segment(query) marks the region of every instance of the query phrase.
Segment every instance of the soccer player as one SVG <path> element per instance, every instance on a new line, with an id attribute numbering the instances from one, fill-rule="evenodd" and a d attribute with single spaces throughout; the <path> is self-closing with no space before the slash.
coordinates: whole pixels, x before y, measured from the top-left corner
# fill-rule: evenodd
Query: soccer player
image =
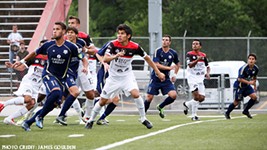
<path id="1" fill-rule="evenodd" d="M 195 121 L 199 120 L 199 118 L 197 115 L 198 105 L 205 100 L 205 93 L 204 78 L 210 79 L 210 68 L 208 65 L 208 60 L 206 54 L 200 51 L 202 47 L 200 40 L 196 39 L 194 39 L 192 43 L 192 51 L 189 51 L 186 56 L 187 64 L 187 80 L 189 87 L 189 89 L 192 93 L 193 99 L 189 101 L 183 103 L 184 108 L 184 114 L 187 115 L 188 113 L 189 108 L 191 108 L 192 114 L 192 120 Z"/>
<path id="2" fill-rule="evenodd" d="M 155 71 L 152 72 L 150 81 L 148 87 L 148 89 L 146 99 L 144 102 L 145 110 L 145 112 L 147 112 L 154 97 L 154 95 L 158 95 L 159 94 L 159 90 L 161 90 L 162 95 L 164 95 L 168 94 L 168 97 L 161 103 L 157 105 L 157 109 L 159 110 L 159 115 L 161 118 L 165 118 L 164 111 L 164 107 L 174 102 L 177 96 L 173 82 L 175 82 L 177 76 L 173 76 L 171 79 L 169 75 L 170 71 L 174 69 L 174 73 L 177 74 L 180 66 L 177 52 L 174 50 L 170 48 L 171 42 L 171 36 L 169 35 L 164 35 L 162 39 L 162 47 L 156 49 L 153 60 L 160 72 L 164 73 L 165 75 L 166 80 L 163 82 L 156 76 Z M 173 62 L 176 65 L 172 65 Z"/>
<path id="3" fill-rule="evenodd" d="M 53 28 L 53 40 L 45 43 L 34 52 L 31 53 L 19 62 L 15 62 L 14 66 L 20 65 L 24 63 L 38 54 L 47 54 L 48 58 L 47 63 L 42 75 L 43 81 L 46 87 L 47 93 L 47 98 L 43 108 L 38 111 L 32 118 L 26 121 L 22 124 L 22 128 L 26 131 L 30 131 L 30 127 L 34 121 L 36 122 L 36 126 L 42 129 L 43 127 L 43 120 L 46 115 L 56 107 L 60 103 L 62 96 L 62 90 L 64 92 L 65 84 L 69 86 L 69 90 L 70 94 L 65 101 L 74 101 L 79 94 L 77 91 L 77 87 L 74 79 L 73 78 L 76 74 L 78 70 L 69 70 L 69 66 L 72 59 L 78 58 L 78 47 L 74 44 L 70 42 L 64 40 L 64 35 L 66 31 L 66 25 L 61 22 L 55 22 Z"/>
<path id="4" fill-rule="evenodd" d="M 23 77 L 20 85 L 18 89 L 14 94 L 18 96 L 19 97 L 13 98 L 3 103 L 0 103 L 0 113 L 6 106 L 11 105 L 16 105 L 27 104 L 24 106 L 16 112 L 5 118 L 3 122 L 7 124 L 15 125 L 14 119 L 24 115 L 25 114 L 34 107 L 37 97 L 39 88 L 41 87 L 42 83 L 42 72 L 48 56 L 39 54 L 39 55 L 30 60 L 26 63 L 25 64 L 15 68 L 13 69 L 22 71 L 28 68 L 28 70 L 27 74 Z M 13 64 L 9 62 L 4 63 L 6 64 L 7 68 L 11 68 Z"/>
<path id="5" fill-rule="evenodd" d="M 225 118 L 227 119 L 231 119 L 230 116 L 230 114 L 233 110 L 240 102 L 240 101 L 244 99 L 242 98 L 248 96 L 251 98 L 248 102 L 242 113 L 248 117 L 248 118 L 252 119 L 252 117 L 250 113 L 249 114 L 249 110 L 254 104 L 257 99 L 257 96 L 255 92 L 257 89 L 256 83 L 257 77 L 259 70 L 258 66 L 255 64 L 257 59 L 257 58 L 256 54 L 252 53 L 248 55 L 247 64 L 243 65 L 239 70 L 238 73 L 238 77 L 233 86 L 234 86 L 233 93 L 234 91 L 234 102 L 231 104 L 229 106 L 226 112 L 225 113 Z M 253 88 L 254 86 L 254 90 Z"/>
<path id="6" fill-rule="evenodd" d="M 67 31 L 67 39 L 73 43 L 75 43 L 79 48 L 79 59 L 75 60 L 72 59 L 72 60 L 69 67 L 74 69 L 71 70 L 77 70 L 77 66 L 78 68 L 78 75 L 79 76 L 75 77 L 77 85 L 81 88 L 84 92 L 87 98 L 87 99 L 92 100 L 94 99 L 94 85 L 92 81 L 92 77 L 88 76 L 92 74 L 89 73 L 88 75 L 88 63 L 87 58 L 85 58 L 83 52 L 82 54 L 82 50 L 86 44 L 85 41 L 79 38 L 77 38 L 78 34 L 78 30 L 74 27 L 68 27 L 66 33 Z M 67 123 L 65 120 L 67 110 L 69 109 L 71 105 L 70 105 L 71 103 L 65 102 L 61 111 L 59 115 L 56 120 L 61 124 L 63 125 L 67 125 Z M 80 109 L 81 111 L 80 107 L 74 107 L 76 111 L 77 111 L 79 115 L 81 114 Z M 79 101 L 76 99 L 74 103 L 72 105 L 74 104 L 80 106 Z M 80 124 L 83 124 L 82 116 L 79 116 L 80 122 Z M 67 105 L 67 106 L 64 105 L 68 104 Z M 66 108 L 63 107 L 65 106 Z"/>
<path id="7" fill-rule="evenodd" d="M 107 79 L 104 87 L 100 96 L 100 100 L 95 105 L 92 111 L 91 117 L 87 122 L 85 128 L 90 129 L 92 128 L 95 118 L 103 106 L 107 103 L 108 99 L 113 98 L 121 92 L 123 91 L 127 96 L 131 95 L 134 99 L 136 104 L 139 111 L 141 123 L 149 129 L 151 129 L 153 126 L 147 119 L 145 115 L 144 106 L 143 100 L 139 93 L 139 89 L 132 70 L 131 62 L 134 55 L 139 55 L 143 57 L 147 62 L 155 71 L 156 75 L 162 80 L 165 80 L 165 74 L 161 73 L 153 62 L 150 58 L 145 52 L 138 44 L 131 41 L 132 31 L 130 27 L 125 24 L 120 24 L 117 28 L 117 39 L 109 43 L 106 53 L 103 59 L 105 63 L 106 62 L 110 62 L 109 75 Z"/>

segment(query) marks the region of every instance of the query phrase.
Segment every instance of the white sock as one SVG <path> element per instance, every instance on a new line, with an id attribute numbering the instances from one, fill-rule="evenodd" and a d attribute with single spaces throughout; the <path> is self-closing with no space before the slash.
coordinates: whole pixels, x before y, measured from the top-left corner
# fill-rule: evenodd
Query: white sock
<path id="1" fill-rule="evenodd" d="M 9 116 L 8 117 L 8 118 L 13 119 L 17 118 L 21 116 L 22 116 L 28 112 L 28 110 L 24 105 L 21 109 L 14 113 Z"/>
<path id="2" fill-rule="evenodd" d="M 38 103 L 36 102 L 33 108 L 28 111 L 29 112 L 25 114 L 25 120 L 27 120 L 31 117 L 34 112 L 34 110 L 38 107 Z"/>
<path id="3" fill-rule="evenodd" d="M 75 100 L 72 105 L 75 110 L 77 112 L 80 122 L 82 120 L 81 109 L 80 103 L 79 103 L 78 99 L 75 99 Z"/>
<path id="4" fill-rule="evenodd" d="M 89 118 L 88 122 L 94 121 L 100 110 L 101 110 L 102 106 L 101 107 L 98 101 L 93 108 L 92 110 L 90 120 Z"/>
<path id="5" fill-rule="evenodd" d="M 141 116 L 141 122 L 145 122 L 143 121 L 147 120 L 146 116 L 145 116 L 144 103 L 143 99 L 140 95 L 138 98 L 134 99 L 136 104 L 136 106 L 139 112 L 140 118 Z"/>
<path id="6" fill-rule="evenodd" d="M 197 113 L 199 102 L 194 100 L 194 102 L 192 104 L 192 117 L 197 116 Z"/>
<path id="7" fill-rule="evenodd" d="M 192 99 L 190 101 L 186 101 L 185 104 L 190 110 L 192 106 L 192 103 L 196 100 Z"/>
<path id="8" fill-rule="evenodd" d="M 5 107 L 9 105 L 17 105 L 24 104 L 24 97 L 17 97 L 13 98 L 3 103 Z"/>
<path id="9" fill-rule="evenodd" d="M 91 113 L 93 106 L 93 104 L 94 100 L 88 99 L 86 99 L 85 104 L 85 117 L 90 118 Z"/>

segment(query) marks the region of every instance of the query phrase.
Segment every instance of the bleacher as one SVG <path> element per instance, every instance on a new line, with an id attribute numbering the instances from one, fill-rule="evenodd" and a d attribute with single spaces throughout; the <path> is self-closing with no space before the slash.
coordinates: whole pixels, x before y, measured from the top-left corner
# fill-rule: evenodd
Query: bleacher
<path id="1" fill-rule="evenodd" d="M 15 72 L 9 73 L 6 68 L 4 63 L 9 60 L 9 46 L 7 43 L 7 38 L 9 33 L 12 32 L 12 25 L 18 25 L 18 30 L 22 35 L 24 39 L 26 46 L 28 46 L 37 26 L 43 11 L 46 4 L 47 0 L 7 0 L 3 1 L 0 1 L 0 58 L 0 96 L 12 96 L 13 91 L 17 89 L 17 83 L 18 83 Z"/>

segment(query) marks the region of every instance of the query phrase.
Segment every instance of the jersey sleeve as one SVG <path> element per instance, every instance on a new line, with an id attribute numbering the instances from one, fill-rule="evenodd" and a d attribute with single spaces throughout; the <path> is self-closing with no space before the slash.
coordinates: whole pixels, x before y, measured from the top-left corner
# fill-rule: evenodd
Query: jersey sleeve
<path id="1" fill-rule="evenodd" d="M 155 62 L 159 62 L 160 60 L 160 51 L 161 50 L 157 49 L 155 55 L 154 53 L 153 61 Z"/>
<path id="2" fill-rule="evenodd" d="M 104 56 L 109 44 L 111 43 L 109 42 L 108 42 L 97 52 L 100 56 Z"/>
<path id="3" fill-rule="evenodd" d="M 138 45 L 138 47 L 136 51 L 136 54 L 140 55 L 141 57 L 145 57 L 147 54 L 143 49 L 142 47 Z"/>

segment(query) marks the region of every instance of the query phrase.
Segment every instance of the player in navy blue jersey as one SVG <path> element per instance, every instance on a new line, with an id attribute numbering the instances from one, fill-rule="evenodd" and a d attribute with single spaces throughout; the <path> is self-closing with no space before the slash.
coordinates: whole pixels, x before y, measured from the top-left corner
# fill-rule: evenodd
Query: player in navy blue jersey
<path id="1" fill-rule="evenodd" d="M 258 66 L 255 64 L 257 59 L 256 55 L 253 53 L 252 53 L 248 55 L 248 57 L 247 64 L 243 65 L 239 70 L 238 73 L 238 77 L 234 84 L 234 101 L 233 103 L 229 105 L 228 109 L 225 113 L 225 118 L 227 119 L 231 119 L 230 116 L 230 114 L 233 110 L 240 102 L 240 101 L 244 99 L 242 98 L 248 96 L 251 98 L 248 102 L 242 113 L 248 117 L 248 118 L 252 119 L 252 117 L 250 113 L 249 114 L 249 110 L 254 104 L 257 99 L 257 96 L 255 92 L 257 89 L 256 83 L 257 77 L 259 70 Z"/>
<path id="2" fill-rule="evenodd" d="M 22 128 L 26 131 L 30 131 L 30 126 L 35 120 L 36 126 L 42 129 L 43 127 L 43 120 L 46 115 L 56 107 L 56 104 L 59 104 L 62 97 L 62 92 L 65 88 L 64 83 L 71 81 L 68 83 L 69 87 L 75 86 L 76 84 L 74 79 L 71 79 L 73 74 L 68 74 L 69 66 L 72 59 L 78 56 L 78 47 L 74 44 L 70 42 L 64 40 L 64 35 L 66 31 L 66 25 L 61 22 L 55 22 L 53 29 L 53 40 L 45 43 L 34 52 L 31 53 L 19 62 L 17 62 L 13 65 L 16 66 L 20 65 L 39 54 L 46 54 L 48 58 L 47 63 L 45 67 L 42 75 L 44 84 L 45 84 L 47 93 L 47 99 L 42 109 L 39 110 L 31 119 L 26 121 L 22 124 Z M 79 93 L 75 93 L 70 91 L 71 94 L 66 98 L 71 100 L 78 96 Z M 74 69 L 72 73 L 76 72 Z"/>
<path id="3" fill-rule="evenodd" d="M 149 65 L 154 69 L 156 73 L 162 81 L 165 80 L 165 74 L 161 73 L 153 62 L 143 49 L 138 44 L 131 41 L 132 31 L 130 27 L 124 24 L 120 24 L 117 28 L 117 39 L 113 41 L 109 44 L 104 57 L 103 58 L 103 62 L 110 62 L 109 75 L 107 79 L 104 87 L 101 93 L 99 102 L 96 103 L 94 107 L 90 118 L 87 122 L 85 128 L 90 129 L 92 128 L 95 118 L 103 106 L 107 104 L 108 100 L 113 98 L 119 94 L 119 93 L 124 92 L 126 96 L 131 95 L 135 102 L 139 112 L 140 118 L 141 123 L 149 129 L 151 129 L 153 126 L 147 119 L 145 115 L 143 99 L 140 95 L 138 86 L 133 73 L 131 64 L 133 55 L 138 55 L 142 56 Z"/>
<path id="4" fill-rule="evenodd" d="M 169 35 L 164 35 L 162 39 L 162 47 L 156 49 L 153 60 L 160 72 L 164 73 L 165 75 L 166 80 L 162 82 L 156 75 L 154 71 L 152 72 L 150 82 L 148 86 L 148 89 L 146 99 L 144 102 L 145 108 L 145 112 L 147 112 L 154 97 L 154 95 L 158 95 L 160 90 L 163 96 L 164 95 L 168 94 L 168 97 L 161 103 L 157 105 L 157 109 L 159 110 L 159 115 L 162 119 L 163 118 L 165 117 L 164 112 L 164 107 L 174 102 L 177 95 L 173 83 L 176 79 L 176 75 L 171 78 L 170 77 L 170 71 L 174 69 L 174 73 L 177 74 L 179 69 L 180 65 L 177 52 L 171 48 L 170 49 L 171 41 L 171 36 Z M 172 65 L 173 62 L 176 65 Z"/>

